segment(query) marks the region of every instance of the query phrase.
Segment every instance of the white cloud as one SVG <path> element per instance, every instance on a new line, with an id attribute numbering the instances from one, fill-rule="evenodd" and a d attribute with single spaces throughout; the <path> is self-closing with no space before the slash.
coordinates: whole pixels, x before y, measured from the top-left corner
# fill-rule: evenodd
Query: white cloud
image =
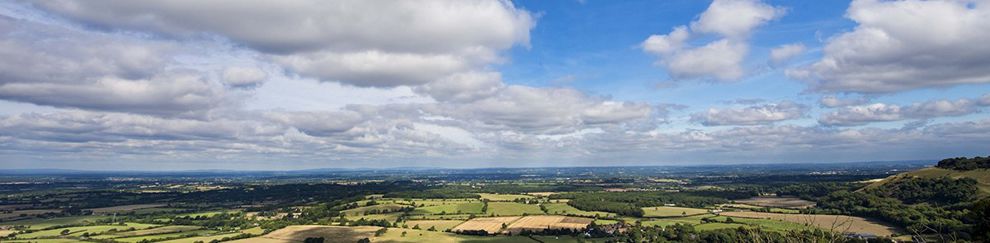
<path id="1" fill-rule="evenodd" d="M 246 2 L 233 0 L 205 2 L 197 1 L 97 1 L 51 0 L 36 3 L 40 8 L 92 25 L 108 28 L 151 32 L 183 39 L 205 34 L 218 35 L 270 55 L 274 61 L 299 74 L 327 81 L 338 81 L 358 86 L 386 87 L 421 84 L 459 72 L 480 67 L 500 60 L 497 53 L 517 45 L 528 45 L 529 31 L 534 25 L 534 19 L 528 12 L 518 9 L 509 1 L 431 1 L 409 2 L 371 1 L 343 1 L 332 4 L 314 0 L 300 0 L 273 2 Z"/>
<path id="2" fill-rule="evenodd" d="M 937 100 L 915 103 L 908 106 L 903 106 L 881 103 L 845 107 L 823 115 L 819 120 L 820 123 L 829 126 L 854 126 L 867 124 L 873 122 L 897 121 L 909 119 L 927 119 L 940 117 L 968 115 L 978 111 L 978 102 L 968 99 L 960 99 L 955 101 L 947 100 Z"/>
<path id="3" fill-rule="evenodd" d="M 700 123 L 706 126 L 745 125 L 760 125 L 787 120 L 796 119 L 805 116 L 808 110 L 807 106 L 787 101 L 778 103 L 752 106 L 737 109 L 729 108 L 725 109 L 711 108 L 704 112 L 692 114 L 691 121 Z"/>
<path id="4" fill-rule="evenodd" d="M 785 62 L 803 53 L 806 49 L 805 45 L 798 43 L 794 44 L 787 44 L 779 46 L 775 48 L 771 49 L 770 55 L 770 59 L 773 64 L 780 64 Z"/>
<path id="5" fill-rule="evenodd" d="M 252 88 L 258 86 L 267 79 L 268 76 L 266 72 L 257 68 L 251 67 L 230 67 L 225 69 L 222 75 L 225 84 L 233 87 L 246 88 Z"/>
<path id="6" fill-rule="evenodd" d="M 854 30 L 830 38 L 824 49 L 824 58 L 808 66 L 786 71 L 790 77 L 810 81 L 813 91 L 834 92 L 886 93 L 925 88 L 990 82 L 990 46 L 986 45 L 990 39 L 990 7 L 983 1 L 895 1 L 855 0 L 847 11 L 847 17 L 859 24 Z"/>
<path id="7" fill-rule="evenodd" d="M 851 98 L 840 98 L 833 95 L 827 95 L 820 98 L 819 102 L 822 107 L 832 108 L 848 106 L 859 105 L 869 102 L 869 99 L 865 97 Z"/>
<path id="8" fill-rule="evenodd" d="M 729 38 L 738 39 L 748 37 L 752 30 L 768 22 L 784 15 L 784 9 L 768 5 L 756 0 L 714 0 L 706 11 L 702 13 L 699 19 L 691 24 L 691 29 L 696 32 L 709 33 L 715 33 Z"/>
<path id="9" fill-rule="evenodd" d="M 472 101 L 492 95 L 505 86 L 502 82 L 500 73 L 494 72 L 466 72 L 456 74 L 440 79 L 419 87 L 415 88 L 416 91 L 427 94 L 436 99 L 442 101 L 452 101 L 457 102 Z"/>
<path id="10" fill-rule="evenodd" d="M 59 107 L 73 107 L 96 110 L 131 112 L 161 115 L 196 115 L 223 104 L 227 100 L 224 89 L 205 72 L 186 68 L 171 59 L 183 52 L 179 46 L 163 42 L 148 41 L 120 36 L 91 34 L 57 26 L 39 24 L 0 17 L 0 25 L 7 26 L 0 29 L 0 56 L 5 56 L 0 62 L 0 99 Z"/>
<path id="11" fill-rule="evenodd" d="M 691 23 L 690 32 L 686 26 L 679 26 L 666 35 L 651 35 L 640 45 L 645 52 L 653 54 L 658 57 L 656 64 L 665 68 L 670 76 L 676 79 L 712 78 L 720 80 L 737 80 L 745 75 L 742 64 L 749 50 L 749 45 L 746 40 L 755 28 L 783 15 L 784 10 L 757 1 L 745 0 L 715 0 L 709 7 L 697 20 Z M 693 33 L 713 33 L 718 35 L 722 38 L 697 47 L 692 47 L 686 43 Z"/>

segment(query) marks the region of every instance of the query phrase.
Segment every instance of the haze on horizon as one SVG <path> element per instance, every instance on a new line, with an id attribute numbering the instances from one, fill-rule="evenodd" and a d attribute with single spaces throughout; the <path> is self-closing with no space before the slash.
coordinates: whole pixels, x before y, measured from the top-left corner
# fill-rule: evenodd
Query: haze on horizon
<path id="1" fill-rule="evenodd" d="M 44 168 L 104 170 L 186 170 L 209 169 L 270 170 L 317 168 L 604 166 L 615 165 L 679 165 L 724 163 L 793 163 L 906 160 L 985 155 L 990 136 L 990 9 L 988 1 L 761 1 L 755 0 L 581 1 L 313 1 L 40 0 L 0 2 L 0 166 L 5 169 Z"/>

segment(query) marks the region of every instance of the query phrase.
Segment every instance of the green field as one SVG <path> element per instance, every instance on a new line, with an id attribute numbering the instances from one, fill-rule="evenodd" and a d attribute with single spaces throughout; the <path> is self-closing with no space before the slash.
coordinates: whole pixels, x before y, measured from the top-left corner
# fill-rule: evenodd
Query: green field
<path id="1" fill-rule="evenodd" d="M 47 219 L 34 219 L 22 220 L 7 222 L 0 223 L 0 225 L 21 225 L 28 226 L 32 229 L 43 229 L 63 225 L 78 225 L 83 224 L 92 223 L 96 221 L 109 218 L 105 216 L 75 216 L 73 217 L 67 217 Z"/>
<path id="2" fill-rule="evenodd" d="M 477 194 L 480 195 L 482 199 L 486 199 L 490 201 L 511 201 L 522 198 L 528 198 L 526 199 L 534 198 L 534 197 L 530 195 L 512 194 L 500 194 L 482 193 Z"/>
<path id="3" fill-rule="evenodd" d="M 51 237 L 62 236 L 61 232 L 65 230 L 70 230 L 68 236 L 79 236 L 85 233 L 94 234 L 104 234 L 111 230 L 118 231 L 124 231 L 131 228 L 138 229 L 143 229 L 156 226 L 157 225 L 134 223 L 129 223 L 125 225 L 107 225 L 85 226 L 61 228 L 41 231 L 17 235 L 18 238 L 25 239 L 44 237 Z"/>
<path id="4" fill-rule="evenodd" d="M 118 233 L 101 235 L 91 238 L 98 239 L 104 239 L 121 238 L 128 237 L 149 235 L 171 233 L 190 231 L 202 228 L 198 226 L 164 226 L 160 227 L 140 230 L 133 231 L 119 232 Z"/>
<path id="5" fill-rule="evenodd" d="M 119 238 L 112 239 L 115 241 L 132 243 L 135 242 L 139 242 L 144 240 L 153 241 L 159 241 L 171 238 L 185 238 L 203 236 L 207 236 L 216 233 L 216 231 L 210 230 L 197 230 L 193 231 L 190 231 L 173 233 L 142 236 Z"/>
<path id="6" fill-rule="evenodd" d="M 413 210 L 410 214 L 429 214 L 433 215 L 438 214 L 482 214 L 482 211 L 484 204 L 479 202 L 456 202 L 458 203 L 442 204 L 433 206 L 419 207 Z"/>
<path id="7" fill-rule="evenodd" d="M 701 219 L 706 217 L 710 217 L 714 215 L 708 214 L 699 215 L 684 217 L 665 218 L 642 221 L 642 224 L 648 226 L 665 226 L 677 224 L 677 223 L 694 225 L 701 224 Z M 626 222 L 632 222 L 631 220 Z"/>
<path id="8" fill-rule="evenodd" d="M 184 243 L 205 242 L 210 242 L 214 240 L 220 240 L 226 237 L 235 237 L 241 234 L 240 232 L 234 232 L 236 233 L 231 233 L 215 235 L 207 236 L 192 237 L 172 240 L 161 241 L 167 243 Z"/>
<path id="9" fill-rule="evenodd" d="M 693 208 L 677 207 L 673 207 L 661 206 L 659 207 L 646 207 L 642 208 L 644 212 L 644 217 L 676 217 L 696 215 L 705 214 L 709 211 L 707 209 Z"/>
<path id="10" fill-rule="evenodd" d="M 362 215 L 371 213 L 387 211 L 392 212 L 396 212 L 411 206 L 405 205 L 390 203 L 386 204 L 382 204 L 370 206 L 361 207 L 342 211 L 345 215 Z"/>
<path id="11" fill-rule="evenodd" d="M 88 242 L 86 241 L 77 240 L 73 239 L 32 239 L 30 240 L 18 240 L 2 241 L 5 243 L 71 243 Z"/>
<path id="12" fill-rule="evenodd" d="M 345 218 L 349 220 L 354 221 L 361 219 L 370 220 L 385 220 L 391 222 L 393 222 L 397 220 L 402 214 L 403 213 L 391 213 L 387 214 L 377 214 L 359 215 L 355 215 L 345 216 Z"/>
<path id="13" fill-rule="evenodd" d="M 815 229 L 812 227 L 801 224 L 780 220 L 748 218 L 732 217 L 733 222 L 739 224 L 743 224 L 760 227 L 768 230 L 781 232 L 793 230 L 804 230 Z M 730 217 L 720 216 L 711 218 L 711 219 L 724 222 Z"/>
<path id="14" fill-rule="evenodd" d="M 546 209 L 548 214 L 565 215 L 574 215 L 588 217 L 595 217 L 602 218 L 613 217 L 616 215 L 613 213 L 593 211 L 584 211 L 573 207 L 565 203 L 548 203 L 543 205 Z"/>
<path id="15" fill-rule="evenodd" d="M 525 204 L 509 202 L 489 202 L 488 205 L 488 210 L 486 215 L 503 216 L 529 215 L 535 215 L 544 214 L 544 212 L 540 209 L 538 205 L 532 204 Z"/>
<path id="16" fill-rule="evenodd" d="M 383 236 L 371 238 L 371 242 L 384 242 L 397 243 L 410 242 L 453 243 L 515 243 L 519 242 L 524 243 L 538 243 L 528 237 L 520 236 L 504 236 L 492 237 L 460 235 L 452 233 L 427 231 L 425 230 L 400 229 L 396 228 L 390 228 Z M 402 236 L 402 232 L 406 232 L 406 236 Z"/>

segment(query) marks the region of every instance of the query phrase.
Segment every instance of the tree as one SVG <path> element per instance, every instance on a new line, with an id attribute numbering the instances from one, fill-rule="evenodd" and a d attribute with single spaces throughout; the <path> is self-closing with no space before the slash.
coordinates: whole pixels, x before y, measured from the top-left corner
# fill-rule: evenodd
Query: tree
<path id="1" fill-rule="evenodd" d="M 359 243 L 371 243 L 370 239 L 368 238 L 364 238 L 357 241 Z"/>
<path id="2" fill-rule="evenodd" d="M 304 243 L 322 243 L 326 240 L 322 237 L 309 237 L 304 240 Z"/>

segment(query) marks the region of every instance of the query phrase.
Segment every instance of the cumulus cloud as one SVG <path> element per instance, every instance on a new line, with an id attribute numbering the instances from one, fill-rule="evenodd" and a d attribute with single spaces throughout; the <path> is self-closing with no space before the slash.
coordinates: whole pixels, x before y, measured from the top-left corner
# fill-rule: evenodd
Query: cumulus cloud
<path id="1" fill-rule="evenodd" d="M 0 29 L 0 55 L 5 56 L 0 62 L 0 99 L 59 107 L 73 107 L 98 110 L 131 112 L 162 115 L 189 115 L 207 110 L 224 102 L 224 90 L 205 73 L 176 65 L 169 59 L 179 53 L 176 46 L 166 43 L 90 34 L 56 26 L 37 24 L 0 17 L 0 25 L 7 26 Z"/>
<path id="2" fill-rule="evenodd" d="M 775 122 L 800 118 L 806 115 L 808 108 L 807 106 L 787 101 L 777 103 L 752 106 L 741 108 L 728 108 L 724 109 L 714 108 L 710 108 L 706 111 L 697 113 L 691 115 L 691 121 L 700 123 L 706 126 L 745 125 L 756 125 L 769 124 Z"/>
<path id="3" fill-rule="evenodd" d="M 187 38 L 202 35 L 218 35 L 269 55 L 275 62 L 296 73 L 328 81 L 338 81 L 358 86 L 386 87 L 423 84 L 459 72 L 470 70 L 499 61 L 498 52 L 516 45 L 528 45 L 529 31 L 534 25 L 534 18 L 526 11 L 518 9 L 509 1 L 445 1 L 401 2 L 377 1 L 344 1 L 333 4 L 312 0 L 298 0 L 285 2 L 201 1 L 97 1 L 52 0 L 35 3 L 42 9 L 101 28 L 150 32 L 177 38 Z"/>
<path id="4" fill-rule="evenodd" d="M 706 33 L 715 33 L 729 38 L 738 39 L 747 37 L 755 28 L 784 15 L 784 9 L 768 5 L 756 0 L 715 0 L 701 15 L 697 21 L 691 23 L 692 31 Z"/>
<path id="5" fill-rule="evenodd" d="M 881 103 L 875 103 L 867 105 L 850 106 L 825 114 L 819 119 L 819 123 L 829 126 L 856 126 L 876 122 L 896 121 L 910 119 L 927 119 L 939 117 L 958 116 L 966 115 L 974 113 L 978 111 L 979 102 L 969 99 L 960 99 L 955 101 L 949 100 L 937 100 L 915 103 L 908 106 L 904 106 Z"/>
<path id="6" fill-rule="evenodd" d="M 439 79 L 422 86 L 416 87 L 415 91 L 426 94 L 440 101 L 471 101 L 490 96 L 500 90 L 504 85 L 502 82 L 500 73 L 494 72 L 467 72 L 456 74 Z"/>
<path id="7" fill-rule="evenodd" d="M 832 108 L 848 106 L 859 105 L 865 104 L 870 101 L 867 97 L 849 98 L 840 98 L 836 96 L 832 95 L 827 95 L 820 98 L 819 102 L 822 107 Z"/>
<path id="8" fill-rule="evenodd" d="M 241 88 L 251 88 L 260 85 L 268 76 L 266 72 L 254 67 L 228 67 L 223 72 L 222 76 L 224 83 L 232 87 Z"/>
<path id="9" fill-rule="evenodd" d="M 798 43 L 794 44 L 787 44 L 779 46 L 770 50 L 770 59 L 772 63 L 776 65 L 781 64 L 803 53 L 806 49 L 805 45 Z"/>
<path id="10" fill-rule="evenodd" d="M 825 47 L 822 59 L 808 66 L 786 71 L 789 76 L 810 82 L 811 89 L 824 92 L 888 93 L 915 89 L 990 82 L 990 46 L 986 45 L 990 40 L 990 8 L 985 1 L 897 1 L 855 0 L 849 8 L 846 16 L 858 24 L 853 31 L 840 34 L 829 39 Z"/>
<path id="11" fill-rule="evenodd" d="M 641 45 L 644 51 L 658 57 L 656 64 L 665 68 L 671 76 L 677 79 L 712 78 L 719 80 L 733 80 L 741 78 L 745 74 L 742 64 L 749 50 L 747 39 L 753 30 L 771 20 L 778 18 L 784 14 L 783 9 L 771 6 L 755 0 L 715 0 L 698 19 L 690 24 L 690 30 L 685 26 L 679 26 L 666 35 L 651 35 Z M 710 33 L 718 35 L 720 39 L 695 47 L 690 46 L 687 42 L 693 33 Z"/>

